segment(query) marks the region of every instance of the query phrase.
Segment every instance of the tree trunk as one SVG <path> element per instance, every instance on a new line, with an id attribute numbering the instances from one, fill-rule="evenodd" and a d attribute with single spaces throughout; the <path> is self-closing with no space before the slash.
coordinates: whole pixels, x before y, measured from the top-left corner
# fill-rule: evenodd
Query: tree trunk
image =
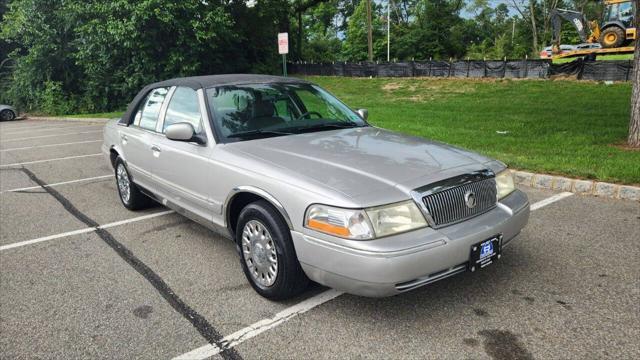
<path id="1" fill-rule="evenodd" d="M 372 34 L 372 15 L 371 0 L 367 0 L 367 4 L 366 8 L 367 12 L 367 30 L 368 52 L 368 59 L 369 61 L 373 61 L 373 55 Z"/>
<path id="2" fill-rule="evenodd" d="M 298 11 L 297 15 L 298 25 L 298 35 L 297 48 L 297 52 L 298 60 L 302 60 L 303 59 L 302 52 L 303 30 L 302 13 L 302 11 Z"/>
<path id="3" fill-rule="evenodd" d="M 631 111 L 629 127 L 628 144 L 631 147 L 640 148 L 640 46 L 638 41 L 636 41 L 634 56 L 633 81 L 633 86 L 631 98 Z"/>
<path id="4" fill-rule="evenodd" d="M 535 0 L 530 0 L 529 3 L 530 10 L 530 14 L 532 29 L 533 47 L 534 55 L 538 55 L 538 40 L 537 27 L 535 17 Z"/>

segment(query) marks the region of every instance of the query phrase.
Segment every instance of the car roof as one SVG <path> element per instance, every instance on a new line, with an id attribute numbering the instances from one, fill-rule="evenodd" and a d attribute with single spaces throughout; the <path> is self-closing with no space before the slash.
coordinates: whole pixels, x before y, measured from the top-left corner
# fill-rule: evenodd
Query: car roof
<path id="1" fill-rule="evenodd" d="M 264 83 L 309 83 L 306 81 L 298 78 L 253 74 L 226 74 L 222 75 L 213 75 L 199 76 L 176 78 L 158 82 L 149 85 L 147 88 L 151 88 L 171 86 L 182 86 L 189 87 L 194 89 L 207 88 L 223 85 L 257 84 Z"/>

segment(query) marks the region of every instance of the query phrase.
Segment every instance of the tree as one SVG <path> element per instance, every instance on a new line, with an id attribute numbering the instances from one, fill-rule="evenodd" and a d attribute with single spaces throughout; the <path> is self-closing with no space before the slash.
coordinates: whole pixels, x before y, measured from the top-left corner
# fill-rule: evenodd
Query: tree
<path id="1" fill-rule="evenodd" d="M 414 15 L 415 19 L 411 26 L 415 50 L 415 59 L 428 59 L 432 57 L 438 59 L 458 58 L 463 56 L 466 51 L 464 43 L 463 45 L 464 22 L 459 15 L 461 3 L 455 1 L 441 0 L 420 0 L 417 4 Z"/>
<path id="2" fill-rule="evenodd" d="M 640 148 L 640 44 L 636 41 L 634 56 L 633 82 L 633 86 L 631 98 L 631 105 L 628 141 L 628 146 L 636 148 Z M 637 23 L 640 15 L 640 9 L 636 9 L 636 21 Z"/>
<path id="3" fill-rule="evenodd" d="M 301 59 L 320 62 L 325 61 L 335 61 L 340 59 L 340 55 L 342 51 L 342 42 L 338 37 L 338 30 L 336 22 L 339 12 L 339 6 L 340 0 L 330 0 L 318 4 L 314 7 L 307 10 L 303 18 L 304 30 L 304 35 L 302 39 L 302 43 L 298 44 L 302 52 Z"/>
<path id="4" fill-rule="evenodd" d="M 362 0 L 355 9 L 352 15 L 348 20 L 348 24 L 346 36 L 343 47 L 343 55 L 346 60 L 353 61 L 365 61 L 368 57 L 367 12 L 367 0 Z M 372 12 L 372 23 L 373 55 L 375 59 L 380 58 L 384 55 L 385 43 L 384 35 L 377 5 L 371 2 Z"/>
<path id="5" fill-rule="evenodd" d="M 8 55 L 13 65 L 13 71 L 9 77 L 11 80 L 5 95 L 11 99 L 13 104 L 21 109 L 29 111 L 34 109 L 45 110 L 61 107 L 60 112 L 74 110 L 75 105 L 68 104 L 81 102 L 79 97 L 68 95 L 81 92 L 82 87 L 77 66 L 70 54 L 75 53 L 74 36 L 74 27 L 77 20 L 68 3 L 62 0 L 20 0 L 9 3 L 8 10 L 3 16 L 2 27 L 0 31 L 0 37 L 14 49 Z"/>

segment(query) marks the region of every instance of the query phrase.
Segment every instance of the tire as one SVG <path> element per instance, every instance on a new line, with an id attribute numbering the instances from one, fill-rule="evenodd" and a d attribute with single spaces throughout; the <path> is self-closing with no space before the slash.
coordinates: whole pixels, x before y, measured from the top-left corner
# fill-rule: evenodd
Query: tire
<path id="1" fill-rule="evenodd" d="M 119 197 L 123 205 L 130 210 L 139 210 L 146 209 L 152 206 L 154 203 L 152 199 L 142 193 L 138 187 L 131 181 L 130 175 L 123 160 L 119 156 L 115 162 L 115 171 L 116 185 Z"/>
<path id="2" fill-rule="evenodd" d="M 0 121 L 10 121 L 15 119 L 16 118 L 16 114 L 11 110 L 9 109 L 5 109 L 0 112 Z"/>
<path id="3" fill-rule="evenodd" d="M 236 231 L 236 242 L 241 264 L 246 278 L 257 293 L 266 298 L 273 300 L 281 300 L 290 298 L 303 292 L 307 287 L 309 280 L 303 271 L 298 261 L 291 237 L 289 228 L 280 214 L 268 201 L 260 200 L 246 206 L 240 213 Z M 275 267 L 272 260 L 275 259 Z"/>
<path id="4" fill-rule="evenodd" d="M 614 48 L 622 46 L 625 41 L 625 34 L 624 30 L 616 26 L 612 26 L 602 31 L 599 41 L 603 48 Z"/>

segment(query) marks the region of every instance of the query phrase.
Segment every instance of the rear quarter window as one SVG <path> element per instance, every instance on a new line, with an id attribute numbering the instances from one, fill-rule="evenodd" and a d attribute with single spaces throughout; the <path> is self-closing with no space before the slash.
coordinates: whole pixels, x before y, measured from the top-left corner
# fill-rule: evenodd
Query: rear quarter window
<path id="1" fill-rule="evenodd" d="M 140 104 L 135 114 L 133 124 L 144 129 L 155 131 L 161 107 L 169 90 L 168 86 L 167 87 L 158 88 L 151 91 Z"/>

